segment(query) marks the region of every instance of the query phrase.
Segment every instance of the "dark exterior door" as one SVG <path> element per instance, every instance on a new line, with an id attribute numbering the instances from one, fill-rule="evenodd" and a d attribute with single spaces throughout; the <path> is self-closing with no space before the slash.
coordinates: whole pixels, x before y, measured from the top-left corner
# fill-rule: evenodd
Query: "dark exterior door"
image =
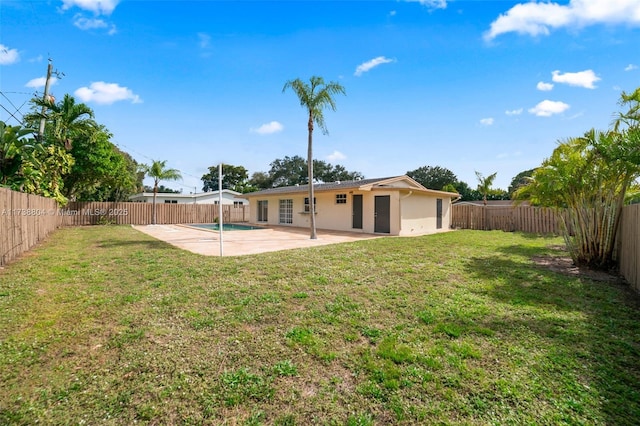
<path id="1" fill-rule="evenodd" d="M 436 228 L 441 230 L 442 226 L 442 218 L 443 210 L 442 199 L 437 199 L 436 212 Z"/>
<path id="2" fill-rule="evenodd" d="M 374 233 L 390 233 L 390 196 L 375 196 L 374 224 Z"/>
<path id="3" fill-rule="evenodd" d="M 352 229 L 363 229 L 363 199 L 362 195 L 353 195 L 352 218 Z"/>

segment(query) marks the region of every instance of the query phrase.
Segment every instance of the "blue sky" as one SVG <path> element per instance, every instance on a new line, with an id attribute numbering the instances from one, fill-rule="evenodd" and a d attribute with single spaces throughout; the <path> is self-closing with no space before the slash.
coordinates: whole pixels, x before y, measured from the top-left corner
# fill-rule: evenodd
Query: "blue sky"
<path id="1" fill-rule="evenodd" d="M 324 113 L 329 134 L 314 133 L 314 157 L 364 174 L 367 178 L 395 176 L 425 165 L 446 167 L 474 188 L 477 184 L 475 170 L 487 175 L 497 171 L 496 186 L 506 189 L 515 174 L 537 166 L 550 155 L 559 140 L 580 135 L 591 128 L 606 129 L 613 118 L 621 90 L 631 91 L 640 86 L 640 0 L 580 0 L 547 2 L 423 0 L 419 1 L 276 1 L 1 0 L 0 11 L 0 120 L 16 125 L 10 113 L 29 111 L 25 102 L 35 93 L 43 93 L 48 58 L 63 75 L 50 89 L 59 100 L 67 92 L 94 109 L 97 121 L 114 133 L 112 141 L 138 161 L 165 160 L 183 173 L 183 182 L 165 182 L 168 186 L 192 193 L 209 167 L 222 162 L 246 167 L 250 173 L 267 170 L 274 159 L 297 155 L 306 157 L 306 115 L 293 92 L 281 93 L 285 81 L 317 75 L 344 85 L 348 95 L 336 97 L 337 111 Z"/>

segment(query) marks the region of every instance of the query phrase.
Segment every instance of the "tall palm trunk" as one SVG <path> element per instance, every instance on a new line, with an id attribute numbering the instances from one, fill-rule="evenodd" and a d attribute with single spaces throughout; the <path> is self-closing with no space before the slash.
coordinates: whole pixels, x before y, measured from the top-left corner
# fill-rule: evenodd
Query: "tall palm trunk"
<path id="1" fill-rule="evenodd" d="M 152 212 L 152 224 L 155 225 L 157 224 L 156 209 L 156 200 L 158 189 L 158 183 L 156 180 L 154 187 L 153 199 Z"/>
<path id="2" fill-rule="evenodd" d="M 313 152 L 312 148 L 313 120 L 313 115 L 311 111 L 309 112 L 308 131 L 308 151 L 307 155 L 308 169 L 308 185 L 309 189 L 308 193 L 309 197 L 310 226 L 310 239 L 317 239 L 316 229 L 315 214 L 314 191 L 314 187 L 313 182 L 314 178 L 313 171 Z"/>

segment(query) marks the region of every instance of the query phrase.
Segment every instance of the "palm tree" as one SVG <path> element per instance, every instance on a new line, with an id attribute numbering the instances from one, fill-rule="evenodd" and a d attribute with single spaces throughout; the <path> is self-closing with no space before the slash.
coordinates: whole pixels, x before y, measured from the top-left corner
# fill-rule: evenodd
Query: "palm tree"
<path id="1" fill-rule="evenodd" d="M 56 103 L 48 99 L 33 99 L 33 104 L 38 107 L 44 107 L 47 109 L 46 113 L 35 113 L 29 114 L 24 118 L 29 121 L 39 120 L 44 117 L 49 123 L 49 131 L 52 136 L 54 141 L 63 145 L 65 149 L 70 150 L 74 136 L 81 134 L 88 135 L 96 131 L 97 125 L 93 120 L 94 114 L 92 109 L 83 103 L 77 104 L 74 97 L 66 94 L 61 102 Z"/>
<path id="2" fill-rule="evenodd" d="M 483 196 L 483 202 L 486 207 L 487 203 L 487 197 L 492 191 L 493 183 L 497 175 L 497 172 L 489 176 L 485 177 L 479 172 L 475 170 L 475 173 L 479 183 L 477 189 Z"/>
<path id="3" fill-rule="evenodd" d="M 307 156 L 308 176 L 309 198 L 310 226 L 310 239 L 316 239 L 315 209 L 313 181 L 313 161 L 312 138 L 314 127 L 314 123 L 318 125 L 324 134 L 328 134 L 323 115 L 323 109 L 329 107 L 335 111 L 336 107 L 335 102 L 332 96 L 336 94 L 346 94 L 344 87 L 335 82 L 325 83 L 323 77 L 312 76 L 309 83 L 304 82 L 300 79 L 290 80 L 286 82 L 283 88 L 283 92 L 290 88 L 295 92 L 299 99 L 300 105 L 308 111 L 308 145 Z"/>
<path id="4" fill-rule="evenodd" d="M 166 169 L 166 161 L 161 161 L 153 160 L 151 166 L 142 163 L 141 168 L 145 175 L 154 179 L 152 215 L 152 224 L 156 225 L 156 199 L 160 180 L 161 181 L 174 180 L 178 180 L 182 179 L 181 173 L 176 169 Z"/>

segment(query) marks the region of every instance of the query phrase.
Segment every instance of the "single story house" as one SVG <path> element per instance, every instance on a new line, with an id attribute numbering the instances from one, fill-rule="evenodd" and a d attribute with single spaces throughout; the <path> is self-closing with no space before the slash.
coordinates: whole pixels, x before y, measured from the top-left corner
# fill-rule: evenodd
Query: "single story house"
<path id="1" fill-rule="evenodd" d="M 220 198 L 219 191 L 205 192 L 192 194 L 172 193 L 157 193 L 156 203 L 177 204 L 218 204 Z M 244 194 L 228 189 L 222 189 L 222 205 L 228 205 L 241 206 L 250 204 L 247 198 L 238 197 Z M 144 202 L 153 203 L 153 192 L 145 192 L 130 196 L 129 200 L 133 202 Z"/>
<path id="2" fill-rule="evenodd" d="M 408 176 L 404 175 L 395 177 L 315 184 L 314 191 L 317 228 L 331 230 L 394 235 L 419 235 L 446 231 L 450 229 L 452 200 L 458 198 L 459 194 L 450 192 L 431 190 L 426 188 Z M 275 188 L 243 194 L 250 202 L 250 222 L 254 224 L 285 225 L 296 227 L 310 227 L 308 185 Z"/>

